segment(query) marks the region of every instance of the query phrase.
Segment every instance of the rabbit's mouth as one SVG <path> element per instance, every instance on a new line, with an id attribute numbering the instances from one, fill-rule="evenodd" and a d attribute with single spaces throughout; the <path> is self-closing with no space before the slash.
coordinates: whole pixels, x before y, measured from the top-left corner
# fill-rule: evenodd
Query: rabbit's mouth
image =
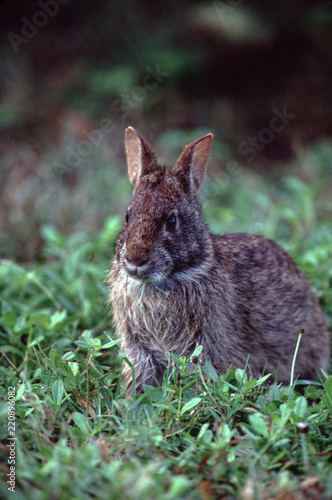
<path id="1" fill-rule="evenodd" d="M 123 262 L 123 265 L 125 270 L 128 275 L 132 277 L 138 279 L 142 280 L 140 279 L 148 278 L 148 264 L 138 265 L 129 261 L 125 258 Z"/>
<path id="2" fill-rule="evenodd" d="M 129 252 L 127 248 L 125 248 L 120 257 L 120 265 L 127 277 L 132 278 L 136 283 L 145 280 L 156 283 L 160 283 L 167 280 L 172 270 L 172 264 L 171 259 L 167 252 L 163 249 L 163 254 L 161 259 L 160 250 L 153 252 L 142 251 L 144 250 L 137 248 Z"/>
<path id="3" fill-rule="evenodd" d="M 125 259 L 123 259 L 122 268 L 128 278 L 132 279 L 135 284 L 141 284 L 142 282 L 149 283 L 159 284 L 167 280 L 168 276 L 167 274 L 158 270 L 153 269 L 153 264 L 147 263 L 137 266 L 134 264 L 129 262 Z"/>

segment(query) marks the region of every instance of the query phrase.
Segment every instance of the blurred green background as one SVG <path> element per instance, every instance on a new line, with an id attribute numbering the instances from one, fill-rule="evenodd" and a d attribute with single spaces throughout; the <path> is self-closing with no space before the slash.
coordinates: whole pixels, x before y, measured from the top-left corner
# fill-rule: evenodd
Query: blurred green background
<path id="1" fill-rule="evenodd" d="M 25 262 L 46 259 L 43 250 L 50 226 L 67 235 L 87 231 L 93 240 L 105 226 L 116 233 L 121 223 L 109 225 L 109 221 L 122 220 L 130 194 L 130 185 L 127 179 L 123 143 L 125 127 L 132 125 L 144 134 L 157 153 L 161 163 L 172 164 L 185 144 L 211 130 L 215 135 L 206 184 L 202 188 L 202 202 L 213 231 L 253 231 L 290 242 L 308 239 L 318 221 L 324 221 L 320 234 L 315 235 L 316 244 L 321 244 L 330 221 L 332 180 L 332 84 L 332 2 L 303 0 L 257 1 L 168 1 L 42 0 L 35 1 L 1 0 L 0 5 L 0 151 L 0 256 Z"/>

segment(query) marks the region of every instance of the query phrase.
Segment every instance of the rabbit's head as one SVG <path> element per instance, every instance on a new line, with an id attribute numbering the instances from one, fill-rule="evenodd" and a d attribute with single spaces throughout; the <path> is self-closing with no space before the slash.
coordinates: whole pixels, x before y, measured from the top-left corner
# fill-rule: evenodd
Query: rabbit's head
<path id="1" fill-rule="evenodd" d="M 184 276 L 189 277 L 203 266 L 207 256 L 211 251 L 211 239 L 202 217 L 197 191 L 204 178 L 213 135 L 208 134 L 185 147 L 175 165 L 168 170 L 159 166 L 155 155 L 144 138 L 131 127 L 127 127 L 125 143 L 129 177 L 133 187 L 133 198 L 127 211 L 125 225 L 119 237 L 115 256 L 122 272 L 136 280 L 148 279 L 157 284 L 170 279 L 178 279 Z"/>

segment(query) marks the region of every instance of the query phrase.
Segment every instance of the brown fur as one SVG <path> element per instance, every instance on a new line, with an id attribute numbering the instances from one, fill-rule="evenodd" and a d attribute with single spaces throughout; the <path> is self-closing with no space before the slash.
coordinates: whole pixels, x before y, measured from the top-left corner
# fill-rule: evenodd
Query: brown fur
<path id="1" fill-rule="evenodd" d="M 137 391 L 142 393 L 144 384 L 154 385 L 161 382 L 163 373 L 169 362 L 167 352 L 190 356 L 198 344 L 203 346 L 201 361 L 210 360 L 222 374 L 231 366 L 243 368 L 249 355 L 249 367 L 253 376 L 258 377 L 264 371 L 275 376 L 279 362 L 278 380 L 288 381 L 299 328 L 304 329 L 294 373 L 302 378 L 315 379 L 321 368 L 326 370 L 329 357 L 329 338 L 326 321 L 308 283 L 287 252 L 274 242 L 264 237 L 248 234 L 212 235 L 203 221 L 197 190 L 203 180 L 212 139 L 211 133 L 185 147 L 175 166 L 168 170 L 159 166 L 155 155 L 143 137 L 130 126 L 126 131 L 126 148 L 129 176 L 133 185 L 133 197 L 128 212 L 128 220 L 118 238 L 113 266 L 109 278 L 114 317 L 119 336 L 123 339 L 123 349 L 135 368 Z M 124 375 L 128 396 L 132 393 L 130 368 L 125 364 Z"/>

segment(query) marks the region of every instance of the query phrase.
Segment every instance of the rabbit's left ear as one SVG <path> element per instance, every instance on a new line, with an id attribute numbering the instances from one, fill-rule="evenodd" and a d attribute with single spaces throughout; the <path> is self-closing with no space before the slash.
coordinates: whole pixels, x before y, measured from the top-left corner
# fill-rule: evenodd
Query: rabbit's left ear
<path id="1" fill-rule="evenodd" d="M 125 130 L 125 145 L 128 169 L 129 178 L 134 188 L 137 186 L 142 176 L 150 173 L 158 168 L 157 160 L 156 156 L 147 142 L 140 133 L 130 126 Z"/>
<path id="2" fill-rule="evenodd" d="M 214 135 L 210 133 L 198 139 L 194 142 L 184 147 L 183 151 L 172 169 L 172 171 L 180 181 L 186 192 L 191 190 L 196 191 L 203 182 L 207 166 L 207 163 L 211 147 L 213 136 Z"/>

